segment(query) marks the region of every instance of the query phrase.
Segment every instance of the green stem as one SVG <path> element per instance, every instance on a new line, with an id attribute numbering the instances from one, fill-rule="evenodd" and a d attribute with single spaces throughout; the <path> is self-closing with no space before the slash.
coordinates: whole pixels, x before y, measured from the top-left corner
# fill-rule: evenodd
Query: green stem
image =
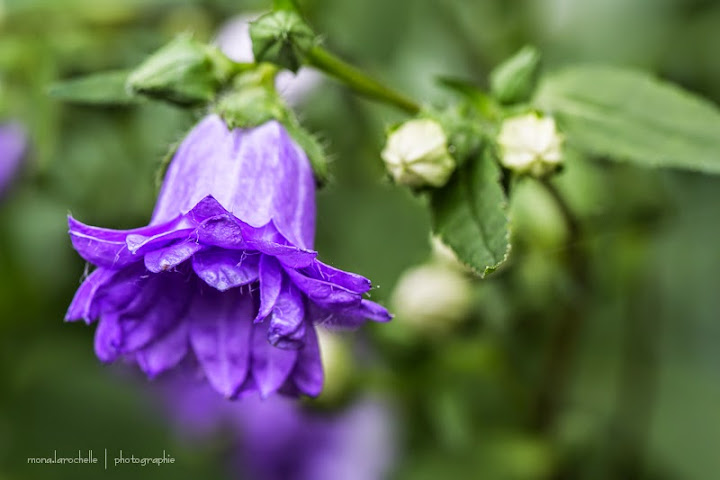
<path id="1" fill-rule="evenodd" d="M 416 115 L 420 110 L 420 106 L 411 99 L 385 86 L 326 50 L 320 46 L 315 46 L 307 53 L 307 60 L 314 67 L 339 80 L 351 88 L 356 92 L 369 98 L 393 105 L 403 110 L 410 115 Z"/>
<path id="2" fill-rule="evenodd" d="M 584 317 L 583 305 L 588 286 L 587 260 L 581 240 L 581 228 L 575 216 L 556 186 L 546 177 L 539 181 L 552 197 L 560 210 L 568 229 L 567 249 L 565 251 L 565 260 L 572 282 L 563 312 L 558 319 L 551 336 L 546 359 L 542 372 L 533 417 L 533 425 L 538 432 L 550 433 L 556 426 L 557 419 L 566 400 L 568 386 L 572 372 L 572 366 L 577 345 L 580 339 L 581 328 Z"/>

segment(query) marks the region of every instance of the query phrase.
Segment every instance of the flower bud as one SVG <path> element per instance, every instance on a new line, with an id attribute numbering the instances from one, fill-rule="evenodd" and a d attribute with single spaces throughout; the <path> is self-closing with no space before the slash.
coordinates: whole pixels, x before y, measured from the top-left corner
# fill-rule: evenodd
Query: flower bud
<path id="1" fill-rule="evenodd" d="M 289 10 L 280 10 L 265 15 L 250 24 L 250 36 L 252 40 L 254 57 L 259 62 L 270 62 L 295 72 L 299 69 L 305 59 L 306 54 L 316 44 L 316 38 L 314 33 L 298 14 Z"/>
<path id="2" fill-rule="evenodd" d="M 432 333 L 447 331 L 469 314 L 472 303 L 472 289 L 469 279 L 458 270 L 441 263 L 432 262 L 408 270 L 402 275 L 392 295 L 392 304 L 399 323 L 411 325 L 421 331 Z"/>
<path id="3" fill-rule="evenodd" d="M 404 123 L 397 129 L 389 134 L 386 145 L 381 155 L 389 172 L 396 183 L 409 186 L 415 188 L 427 186 L 440 187 L 446 184 L 456 166 L 456 162 L 449 153 L 447 145 L 447 137 L 440 124 L 430 119 L 415 119 Z"/>
<path id="4" fill-rule="evenodd" d="M 535 88 L 540 68 L 540 54 L 536 49 L 530 46 L 526 46 L 491 72 L 490 77 L 491 92 L 501 103 L 508 104 L 523 102 L 529 100 Z"/>
<path id="5" fill-rule="evenodd" d="M 346 343 L 338 333 L 332 332 L 318 327 L 317 332 L 322 364 L 324 371 L 324 383 L 322 397 L 326 400 L 334 400 L 341 396 L 348 385 L 352 372 L 352 360 L 349 348 Z"/>
<path id="6" fill-rule="evenodd" d="M 541 117 L 534 113 L 529 113 L 524 115 L 508 118 L 503 123 L 498 138 L 501 154 L 500 160 L 503 166 L 520 173 L 529 173 L 535 176 L 542 176 L 556 168 L 562 162 L 562 153 L 561 149 L 563 138 L 557 131 L 554 119 L 550 117 Z"/>
<path id="7" fill-rule="evenodd" d="M 127 85 L 132 91 L 160 99 L 183 105 L 191 105 L 212 100 L 222 85 L 228 81 L 232 74 L 232 62 L 216 47 L 204 44 L 193 39 L 187 35 L 181 35 L 146 59 L 129 77 Z"/>

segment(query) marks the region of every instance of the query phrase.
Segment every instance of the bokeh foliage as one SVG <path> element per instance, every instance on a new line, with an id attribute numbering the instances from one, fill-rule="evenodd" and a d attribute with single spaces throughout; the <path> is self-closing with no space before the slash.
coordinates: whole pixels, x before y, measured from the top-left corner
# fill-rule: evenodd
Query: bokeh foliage
<path id="1" fill-rule="evenodd" d="M 445 336 L 425 338 L 400 322 L 370 326 L 354 337 L 376 351 L 373 362 L 359 366 L 360 388 L 383 391 L 397 407 L 401 445 L 393 478 L 421 479 L 438 477 L 500 479 L 572 478 L 707 479 L 720 469 L 719 375 L 720 303 L 715 279 L 720 261 L 719 180 L 702 174 L 650 171 L 620 164 L 590 162 L 571 152 L 558 183 L 581 222 L 589 288 L 581 300 L 578 340 L 561 364 L 566 378 L 557 412 L 549 429 L 537 416 L 537 397 L 548 388 L 546 351 L 564 314 L 561 305 L 577 298 L 570 281 L 562 222 L 546 193 L 520 181 L 512 209 L 514 244 L 509 263 L 485 280 L 475 280 L 474 316 Z M 92 353 L 92 329 L 61 322 L 85 266 L 70 248 L 64 220 L 67 212 L 88 223 L 123 229 L 147 223 L 156 193 L 155 174 L 164 155 L 197 118 L 191 112 L 156 104 L 101 109 L 63 104 L 47 95 L 51 82 L 87 73 L 132 67 L 179 32 L 192 31 L 197 38 L 209 41 L 220 24 L 234 14 L 266 8 L 265 2 L 169 0 L 6 0 L 0 13 L 0 105 L 3 118 L 19 118 L 31 132 L 32 153 L 22 177 L 0 204 L 0 459 L 0 478 L 97 478 L 97 472 L 83 468 L 26 466 L 26 457 L 48 455 L 52 450 L 123 449 L 150 455 L 168 449 L 181 461 L 178 467 L 132 469 L 136 478 L 220 478 L 225 470 L 223 437 L 201 449 L 183 444 L 154 409 L 148 382 L 100 365 Z M 528 42 L 541 48 L 548 71 L 579 62 L 601 61 L 649 70 L 720 103 L 720 67 L 714 46 L 720 44 L 720 5 L 704 0 L 564 1 L 307 0 L 301 3 L 311 23 L 335 51 L 416 98 L 441 103 L 451 94 L 438 87 L 436 77 L 458 77 L 484 84 L 492 67 Z M 306 126 L 321 136 L 333 158 L 330 182 L 318 196 L 318 248 L 327 262 L 374 279 L 373 299 L 386 301 L 402 271 L 428 258 L 430 221 L 423 200 L 384 179 L 379 153 L 386 125 L 403 118 L 391 109 L 360 100 L 330 80 L 297 108 Z M 126 478 L 127 471 L 110 469 L 110 478 Z"/>

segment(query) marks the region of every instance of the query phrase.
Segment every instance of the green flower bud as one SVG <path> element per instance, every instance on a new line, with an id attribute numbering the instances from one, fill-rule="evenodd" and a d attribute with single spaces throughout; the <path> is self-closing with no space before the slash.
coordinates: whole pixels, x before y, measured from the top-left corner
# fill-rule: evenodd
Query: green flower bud
<path id="1" fill-rule="evenodd" d="M 221 87 L 229 80 L 233 72 L 233 63 L 215 47 L 198 42 L 187 35 L 181 35 L 153 54 L 131 73 L 127 81 L 128 88 L 137 93 L 183 105 L 192 105 L 212 100 Z"/>
<path id="2" fill-rule="evenodd" d="M 259 62 L 270 62 L 292 71 L 296 72 L 304 62 L 308 51 L 316 45 L 316 36 L 312 30 L 297 13 L 289 10 L 281 10 L 264 15 L 250 25 L 250 35 L 252 40 L 254 57 Z"/>
<path id="3" fill-rule="evenodd" d="M 319 345 L 324 373 L 324 383 L 322 395 L 322 399 L 326 401 L 331 401 L 339 399 L 346 391 L 352 376 L 352 357 L 350 349 L 343 338 L 337 333 L 332 332 L 318 327 L 317 332 Z"/>
<path id="4" fill-rule="evenodd" d="M 540 54 L 534 47 L 526 46 L 510 58 L 495 68 L 490 75 L 491 92 L 501 103 L 506 104 L 520 103 L 529 100 L 536 86 L 540 69 Z"/>
<path id="5" fill-rule="evenodd" d="M 428 186 L 439 187 L 445 185 L 456 167 L 456 162 L 448 151 L 446 134 L 440 124 L 430 119 L 416 119 L 406 122 L 389 134 L 386 145 L 381 154 L 387 169 L 396 183 L 416 188 Z"/>
<path id="6" fill-rule="evenodd" d="M 503 166 L 519 173 L 529 173 L 535 176 L 543 176 L 556 168 L 562 161 L 562 148 L 563 137 L 558 133 L 554 119 L 550 117 L 540 117 L 534 112 L 506 119 L 502 124 L 498 139 L 498 143 L 501 151 L 500 161 Z"/>
<path id="7" fill-rule="evenodd" d="M 446 332 L 450 330 L 469 315 L 472 305 L 472 289 L 470 281 L 459 269 L 451 267 L 439 262 L 431 262 L 407 270 L 400 278 L 393 292 L 391 302 L 399 324 L 407 325 L 418 331 L 431 334 Z"/>

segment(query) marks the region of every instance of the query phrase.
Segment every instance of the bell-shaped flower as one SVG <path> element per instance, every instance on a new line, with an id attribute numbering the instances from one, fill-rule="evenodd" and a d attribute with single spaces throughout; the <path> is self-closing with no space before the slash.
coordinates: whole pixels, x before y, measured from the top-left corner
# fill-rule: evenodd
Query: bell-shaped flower
<path id="1" fill-rule="evenodd" d="M 12 182 L 20 168 L 27 144 L 27 140 L 24 130 L 19 125 L 12 123 L 9 123 L 0 125 L 0 195 L 4 192 Z"/>
<path id="2" fill-rule="evenodd" d="M 212 114 L 199 123 L 182 142 L 170 164 L 149 226 L 123 232 L 85 225 L 69 217 L 69 231 L 74 248 L 87 261 L 98 267 L 82 283 L 67 313 L 66 320 L 99 321 L 95 336 L 96 355 L 106 363 L 121 358 L 133 360 L 151 378 L 182 363 L 199 366 L 214 389 L 230 399 L 257 390 L 263 397 L 275 393 L 317 395 L 322 390 L 323 374 L 315 328 L 319 325 L 353 328 L 367 320 L 386 321 L 392 317 L 383 307 L 362 297 L 371 287 L 369 279 L 339 270 L 319 261 L 313 248 L 315 225 L 315 183 L 308 159 L 279 122 L 271 121 L 251 129 L 229 129 L 220 117 Z"/>

